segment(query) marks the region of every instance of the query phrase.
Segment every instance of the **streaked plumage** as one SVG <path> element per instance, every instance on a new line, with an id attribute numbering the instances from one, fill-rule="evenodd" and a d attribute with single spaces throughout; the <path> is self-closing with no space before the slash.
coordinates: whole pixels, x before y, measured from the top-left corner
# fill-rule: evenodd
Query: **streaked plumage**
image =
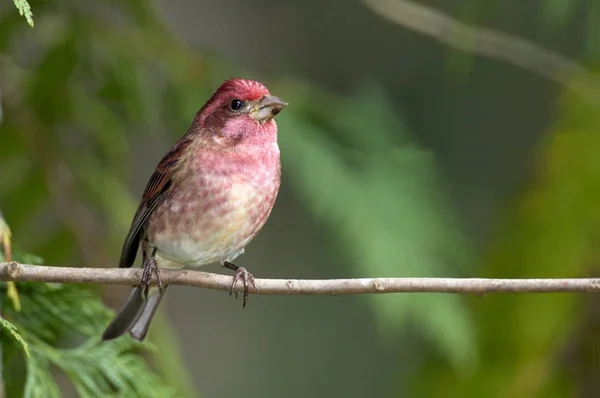
<path id="1" fill-rule="evenodd" d="M 161 160 L 147 185 L 123 247 L 119 267 L 132 267 L 140 243 L 146 265 L 153 254 L 158 268 L 182 268 L 188 266 L 197 267 L 217 262 L 227 265 L 243 252 L 245 247 L 264 225 L 274 204 L 280 184 L 280 160 L 277 142 L 277 127 L 273 118 L 288 104 L 270 95 L 265 86 L 258 82 L 244 79 L 230 79 L 221 85 L 212 97 L 196 115 L 188 131 Z M 103 339 L 109 340 L 129 331 L 135 339 L 142 340 L 145 336 L 152 317 L 166 290 L 165 286 L 160 290 L 152 287 L 144 297 L 143 290 L 135 287 L 126 305 L 104 332 Z M 235 100 L 244 104 L 237 110 Z M 243 268 L 236 272 L 245 273 Z"/>

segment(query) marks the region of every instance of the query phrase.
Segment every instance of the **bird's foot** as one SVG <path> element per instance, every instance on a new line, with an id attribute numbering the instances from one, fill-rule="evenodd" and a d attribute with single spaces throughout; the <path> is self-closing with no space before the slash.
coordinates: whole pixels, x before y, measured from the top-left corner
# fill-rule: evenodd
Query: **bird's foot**
<path id="1" fill-rule="evenodd" d="M 230 262 L 226 261 L 222 265 L 226 268 L 234 271 L 235 273 L 233 281 L 231 287 L 230 291 L 230 295 L 233 293 L 238 281 L 242 281 L 244 286 L 243 303 L 243 307 L 246 307 L 248 298 L 248 290 L 250 284 L 254 288 L 256 287 L 255 282 L 254 276 L 243 267 L 238 266 Z M 236 299 L 238 296 L 238 292 L 235 292 Z"/>
<path id="2" fill-rule="evenodd" d="M 157 280 L 159 289 L 162 289 L 163 285 L 162 280 L 159 269 L 156 263 L 154 256 L 151 256 L 144 264 L 142 270 L 142 275 L 140 283 L 143 293 L 144 297 L 148 298 L 148 293 L 153 276 L 155 276 Z"/>

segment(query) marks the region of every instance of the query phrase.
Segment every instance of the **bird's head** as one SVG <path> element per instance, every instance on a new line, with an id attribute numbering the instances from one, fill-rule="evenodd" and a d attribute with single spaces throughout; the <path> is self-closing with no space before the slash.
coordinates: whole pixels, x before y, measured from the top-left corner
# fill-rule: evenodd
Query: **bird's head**
<path id="1" fill-rule="evenodd" d="M 274 119 L 277 114 L 287 106 L 286 102 L 279 98 L 271 95 L 267 88 L 261 83 L 254 80 L 235 78 L 226 81 L 220 86 L 208 102 L 197 114 L 196 121 L 201 129 L 206 132 L 216 140 L 228 144 L 235 145 L 242 142 L 258 142 L 262 139 L 276 139 L 277 129 Z"/>

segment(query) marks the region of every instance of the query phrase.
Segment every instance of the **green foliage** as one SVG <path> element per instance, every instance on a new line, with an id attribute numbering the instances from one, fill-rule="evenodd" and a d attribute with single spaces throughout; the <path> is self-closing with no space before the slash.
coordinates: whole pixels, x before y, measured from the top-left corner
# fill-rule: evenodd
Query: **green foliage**
<path id="1" fill-rule="evenodd" d="M 109 6 L 122 13 L 123 21 L 105 22 L 103 17 L 52 1 L 44 5 L 44 15 L 36 14 L 36 29 L 28 29 L 16 12 L 0 16 L 0 80 L 4 121 L 1 129 L 0 170 L 11 170 L 0 177 L 0 199 L 17 237 L 27 238 L 28 249 L 59 265 L 73 258 L 95 267 L 110 265 L 108 253 L 117 253 L 136 203 L 128 189 L 132 159 L 142 153 L 147 141 L 162 138 L 156 131 L 171 131 L 165 147 L 185 131 L 193 114 L 224 76 L 237 74 L 232 66 L 210 56 L 192 54 L 165 29 L 151 3 L 141 0 L 94 3 L 98 7 Z M 415 144 L 403 122 L 403 114 L 390 107 L 388 97 L 378 88 L 368 87 L 347 98 L 331 96 L 307 85 L 284 85 L 272 89 L 292 104 L 279 119 L 284 167 L 298 195 L 335 237 L 355 276 L 465 276 L 472 252 L 455 225 L 432 154 Z M 500 296 L 467 300 L 447 295 L 406 294 L 365 296 L 382 331 L 397 338 L 407 322 L 412 322 L 436 351 L 418 353 L 426 362 L 420 377 L 415 376 L 417 396 L 489 396 L 491 391 L 499 391 L 498 396 L 553 396 L 548 391 L 568 392 L 568 382 L 548 357 L 558 353 L 578 315 L 578 298 L 561 296 Z M 22 312 L 15 312 L 2 294 L 1 341 L 9 391 L 16 396 L 46 397 L 61 396 L 53 377 L 57 368 L 64 373 L 82 396 L 167 396 L 176 394 L 150 372 L 138 353 L 143 347 L 127 339 L 100 345 L 96 338 L 110 315 L 91 291 L 78 286 L 21 283 Z M 505 221 L 487 255 L 482 273 L 492 277 L 580 276 L 590 255 L 589 236 L 598 227 L 597 158 L 597 116 L 587 109 L 570 109 L 565 122 L 542 146 L 541 178 L 523 191 L 522 198 L 501 217 Z M 195 395 L 175 349 L 168 329 L 157 353 L 164 373 L 181 395 Z M 466 2 L 458 16 L 461 21 L 484 27 L 487 16 L 503 2 Z M 557 27 L 566 26 L 575 9 L 574 2 L 547 0 L 545 17 Z M 472 71 L 473 56 L 450 49 L 449 70 L 462 78 Z M 588 35 L 597 39 L 596 10 L 588 16 Z M 26 58 L 22 50 L 23 31 L 37 56 Z M 31 10 L 25 0 L 14 2 L 32 25 Z M 16 257 L 27 263 L 41 262 L 16 250 Z M 153 330 L 165 330 L 166 324 L 155 324 Z M 22 354 L 28 345 L 30 358 Z"/>
<path id="2" fill-rule="evenodd" d="M 199 106 L 223 77 L 223 70 L 232 69 L 213 59 L 199 61 L 190 56 L 166 33 L 156 18 L 142 2 L 131 0 L 123 3 L 123 12 L 134 24 L 116 27 L 90 21 L 76 12 L 54 19 L 38 18 L 35 33 L 52 28 L 55 33 L 48 39 L 40 33 L 37 39 L 43 50 L 36 64 L 26 73 L 15 63 L 5 60 L 3 90 L 11 94 L 5 108 L 5 146 L 0 149 L 18 177 L 10 178 L 3 203 L 14 222 L 15 235 L 23 235 L 50 198 L 59 220 L 51 220 L 53 233 L 31 249 L 42 253 L 53 263 L 59 263 L 68 253 L 80 249 L 88 265 L 105 266 L 104 249 L 122 243 L 112 239 L 123 236 L 135 204 L 127 189 L 126 179 L 132 142 L 144 142 L 151 126 L 160 125 L 160 110 L 164 110 L 165 122 L 178 138 Z M 283 94 L 293 105 L 281 120 L 281 128 L 291 132 L 281 136 L 286 165 L 302 195 L 332 231 L 340 229 L 340 248 L 351 247 L 347 255 L 356 266 L 356 276 L 447 275 L 450 267 L 461 262 L 455 255 L 468 251 L 452 224 L 441 192 L 431 154 L 415 146 L 380 91 L 367 90 L 350 99 L 332 98 L 309 88 L 308 97 L 333 105 L 327 112 L 308 106 L 297 94 L 304 90 L 295 86 Z M 469 320 L 458 299 L 424 295 L 405 295 L 394 297 L 372 296 L 369 300 L 383 330 L 395 335 L 406 321 L 413 319 L 427 331 L 426 337 L 446 352 L 454 363 L 463 366 L 471 361 L 474 354 L 470 347 Z M 106 235 L 78 221 L 92 217 L 89 211 L 77 213 L 72 210 L 88 207 L 104 215 Z M 20 163 L 13 154 L 26 152 L 35 157 L 35 163 Z M 77 135 L 73 141 L 64 129 L 64 125 L 76 127 Z M 166 79 L 165 90 L 156 81 L 157 73 Z M 90 240 L 100 243 L 98 247 L 82 250 Z M 16 52 L 15 44 L 8 42 L 9 51 Z M 53 15 L 50 5 L 43 15 Z M 63 181 L 63 186 L 55 187 L 55 181 Z"/>
<path id="3" fill-rule="evenodd" d="M 32 27 L 34 26 L 33 15 L 31 8 L 27 0 L 14 0 L 14 3 L 19 12 L 20 15 L 25 17 L 26 20 L 28 24 Z"/>
<path id="4" fill-rule="evenodd" d="M 47 4 L 34 30 L 28 33 L 28 39 L 39 46 L 39 55 L 30 67 L 23 69 L 18 55 L 1 59 L 0 76 L 3 98 L 3 141 L 0 147 L 0 167 L 12 170 L 7 178 L 0 181 L 3 194 L 3 208 L 10 214 L 14 232 L 17 236 L 35 221 L 39 212 L 46 208 L 49 198 L 57 216 L 50 220 L 53 235 L 30 248 L 35 252 L 43 252 L 47 260 L 52 263 L 62 260 L 67 253 L 77 252 L 83 235 L 102 244 L 93 251 L 85 251 L 89 265 L 107 265 L 100 252 L 118 245 L 135 206 L 127 187 L 131 148 L 130 143 L 138 138 L 143 141 L 154 128 L 159 110 L 173 103 L 186 103 L 186 124 L 193 113 L 188 106 L 196 106 L 207 94 L 202 91 L 207 77 L 190 74 L 196 69 L 205 69 L 200 61 L 188 56 L 158 22 L 145 2 L 130 0 L 122 3 L 127 19 L 138 22 L 119 27 L 88 19 L 89 15 L 71 8 L 59 9 L 55 3 Z M 0 41 L 5 43 L 7 53 L 20 54 L 12 18 L 0 19 Z M 91 218 L 90 205 L 102 212 L 109 240 L 101 239 L 102 230 L 85 229 L 78 220 Z M 163 73 L 168 77 L 168 88 L 174 94 L 161 101 L 163 87 L 157 83 Z M 33 161 L 24 161 L 23 152 L 31 155 Z M 138 131 L 137 135 L 128 138 L 127 131 Z M 59 186 L 55 183 L 57 179 L 63 183 Z M 157 60 L 155 54 L 164 54 Z M 68 178 L 58 178 L 59 173 Z"/>
<path id="5" fill-rule="evenodd" d="M 340 246 L 355 269 L 355 276 L 379 277 L 384 276 L 448 276 L 452 265 L 464 264 L 469 258 L 469 248 L 454 224 L 437 178 L 433 157 L 414 143 L 381 90 L 369 87 L 349 99 L 333 98 L 303 89 L 306 95 L 285 96 L 295 107 L 286 110 L 286 117 L 280 119 L 279 125 L 286 134 L 280 137 L 286 167 L 294 181 L 298 193 L 339 239 Z M 400 325 L 410 319 L 416 322 L 431 342 L 439 346 L 455 364 L 463 367 L 473 363 L 475 355 L 473 348 L 472 324 L 458 297 L 419 294 L 415 295 L 367 295 L 383 331 L 396 335 Z M 302 93 L 300 86 L 286 89 L 290 93 Z"/>
<path id="6" fill-rule="evenodd" d="M 129 397 L 168 397 L 175 396 L 174 390 L 163 383 L 148 367 L 144 359 L 138 352 L 146 347 L 128 338 L 116 340 L 108 343 L 99 341 L 99 336 L 112 315 L 111 311 L 104 307 L 98 297 L 87 288 L 76 285 L 61 284 L 19 283 L 19 291 L 23 308 L 20 312 L 13 309 L 2 290 L 2 306 L 5 319 L 1 320 L 2 327 L 15 338 L 10 340 L 2 339 L 4 353 L 3 366 L 8 396 L 23 396 L 27 398 L 49 398 L 62 396 L 54 378 L 55 369 L 64 372 L 80 396 L 89 398 L 110 396 Z M 28 357 L 25 361 L 26 377 L 22 383 L 16 382 L 21 380 L 19 362 L 18 348 L 24 349 Z M 15 260 L 31 264 L 40 263 L 40 259 L 33 256 L 15 253 Z"/>
<path id="7" fill-rule="evenodd" d="M 13 324 L 6 320 L 7 319 L 0 318 L 0 326 L 5 333 L 9 333 L 21 346 L 27 358 L 30 358 L 30 353 L 29 346 L 18 332 L 17 327 Z"/>
<path id="8" fill-rule="evenodd" d="M 0 170 L 11 170 L 0 177 L 0 200 L 5 213 L 10 215 L 12 231 L 17 240 L 26 241 L 28 251 L 43 253 L 45 259 L 51 264 L 82 263 L 94 267 L 110 266 L 112 258 L 106 253 L 116 253 L 135 209 L 135 201 L 128 189 L 132 150 L 130 142 L 145 142 L 157 129 L 162 130 L 160 120 L 161 110 L 175 104 L 185 103 L 185 123 L 177 111 L 170 114 L 181 124 L 189 123 L 190 106 L 196 107 L 206 96 L 205 87 L 210 69 L 204 66 L 206 60 L 192 57 L 163 26 L 152 5 L 143 0 L 126 0 L 118 3 L 98 2 L 92 6 L 120 13 L 127 23 L 106 23 L 102 12 L 90 14 L 86 9 L 62 2 L 47 2 L 36 20 L 35 30 L 25 30 L 16 13 L 0 16 L 0 81 L 3 117 L 0 133 Z M 191 397 L 196 395 L 184 367 L 170 367 L 177 370 L 177 379 L 170 378 L 180 394 Z M 157 350 L 151 354 L 170 364 L 181 363 L 178 351 Z M 44 351 L 32 351 L 33 363 L 46 367 L 59 365 L 53 360 L 40 360 L 36 353 L 51 354 L 51 343 Z M 36 48 L 36 56 L 25 61 L 21 49 L 24 38 Z M 52 293 L 53 297 L 60 294 L 84 294 L 64 285 Z M 42 333 L 65 333 L 65 324 L 61 327 L 55 322 Z M 16 325 L 26 341 L 32 344 L 19 322 L 6 318 Z M 114 354 L 126 353 L 129 348 L 114 346 Z M 77 339 L 77 334 L 61 337 L 67 341 Z M 49 379 L 42 374 L 37 380 L 43 384 Z M 104 353 L 89 345 L 89 352 Z M 64 307 L 61 313 L 68 317 L 70 312 Z M 77 359 L 78 352 L 69 353 Z M 169 325 L 154 325 L 166 329 Z M 33 307 L 44 304 L 33 302 Z"/>

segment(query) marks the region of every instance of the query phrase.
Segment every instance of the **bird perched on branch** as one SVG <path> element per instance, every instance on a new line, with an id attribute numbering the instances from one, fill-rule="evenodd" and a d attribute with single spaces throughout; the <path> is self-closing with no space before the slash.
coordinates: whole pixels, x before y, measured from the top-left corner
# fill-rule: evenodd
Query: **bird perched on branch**
<path id="1" fill-rule="evenodd" d="M 264 225 L 273 207 L 280 185 L 280 154 L 277 142 L 277 128 L 274 118 L 288 103 L 272 95 L 264 85 L 256 81 L 244 79 L 231 79 L 224 82 L 196 115 L 186 134 L 170 149 L 157 166 L 147 185 L 123 246 L 119 267 L 132 267 L 140 244 L 143 257 L 141 284 L 133 289 L 125 305 L 102 334 L 103 341 L 113 339 L 127 332 L 140 341 L 145 338 L 153 316 L 167 289 L 160 279 L 160 268 L 179 269 L 188 266 L 197 267 L 218 262 L 224 267 L 235 271 L 232 290 L 240 280 L 244 285 L 243 307 L 247 304 L 248 285 L 254 285 L 254 278 L 247 270 L 232 263 Z M 158 287 L 149 285 L 154 274 L 158 282 Z"/>

